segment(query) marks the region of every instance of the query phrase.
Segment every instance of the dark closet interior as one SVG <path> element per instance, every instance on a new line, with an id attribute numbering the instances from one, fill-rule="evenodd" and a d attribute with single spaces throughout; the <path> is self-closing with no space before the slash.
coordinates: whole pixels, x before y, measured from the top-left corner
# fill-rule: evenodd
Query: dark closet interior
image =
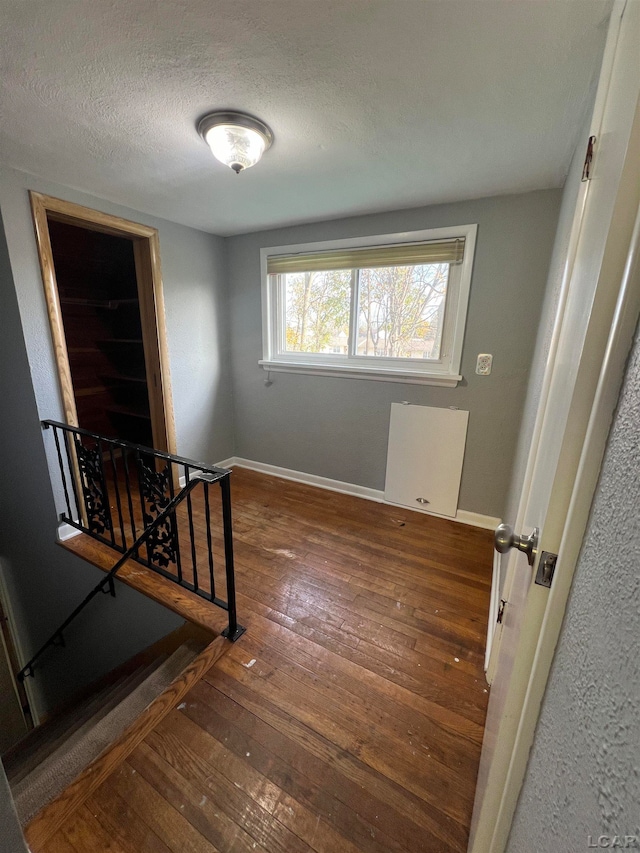
<path id="1" fill-rule="evenodd" d="M 131 240 L 48 218 L 48 223 L 79 426 L 104 435 L 152 446 L 153 442 L 133 245 Z"/>

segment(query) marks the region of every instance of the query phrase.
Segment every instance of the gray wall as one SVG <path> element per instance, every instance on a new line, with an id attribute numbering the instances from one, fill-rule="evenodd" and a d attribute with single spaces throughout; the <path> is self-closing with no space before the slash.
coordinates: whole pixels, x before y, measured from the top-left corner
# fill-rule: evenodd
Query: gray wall
<path id="1" fill-rule="evenodd" d="M 509 840 L 508 853 L 537 853 L 541 851 L 586 851 L 588 835 L 637 835 L 640 847 L 640 715 L 638 711 L 640 676 L 640 576 L 638 572 L 640 543 L 640 340 L 636 336 L 607 448 L 593 506 L 541 712 L 527 773 Z"/>
<path id="2" fill-rule="evenodd" d="M 25 662 L 101 578 L 103 573 L 69 554 L 55 544 L 57 518 L 13 279 L 0 218 L 0 316 L 2 320 L 0 339 L 0 399 L 2 403 L 0 426 L 0 563 L 10 603 L 18 628 L 16 640 Z M 49 711 L 75 691 L 174 629 L 181 621 L 173 614 L 133 590 L 118 584 L 116 599 L 101 596 L 90 605 L 67 635 L 67 649 L 50 651 L 47 662 L 31 682 L 37 713 Z"/>
<path id="3" fill-rule="evenodd" d="M 445 407 L 454 405 L 471 413 L 459 504 L 461 509 L 502 517 L 505 504 L 560 203 L 561 191 L 547 190 L 305 225 L 228 238 L 232 367 L 235 410 L 236 455 L 250 459 L 378 489 L 383 489 L 391 402 L 407 400 L 415 404 Z M 463 382 L 454 389 L 380 382 L 369 380 L 272 373 L 273 385 L 264 387 L 265 373 L 256 363 L 262 357 L 261 296 L 259 249 L 264 247 L 448 226 L 478 222 L 478 236 L 462 365 Z M 480 351 L 494 353 L 493 372 L 488 378 L 474 374 L 476 356 Z"/>
<path id="4" fill-rule="evenodd" d="M 61 419 L 62 413 L 57 377 L 27 190 L 32 189 L 157 228 L 159 232 L 167 326 L 167 337 L 173 388 L 178 453 L 203 461 L 225 458 L 233 453 L 232 396 L 230 382 L 224 240 L 209 234 L 155 218 L 13 170 L 0 169 L 0 202 L 38 410 L 41 418 Z"/>

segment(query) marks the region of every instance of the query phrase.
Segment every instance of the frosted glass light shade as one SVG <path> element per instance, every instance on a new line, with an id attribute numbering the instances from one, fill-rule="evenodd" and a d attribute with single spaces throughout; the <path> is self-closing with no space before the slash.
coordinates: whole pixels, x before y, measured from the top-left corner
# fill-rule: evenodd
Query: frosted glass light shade
<path id="1" fill-rule="evenodd" d="M 205 139 L 211 149 L 214 156 L 221 162 L 238 172 L 254 165 L 259 161 L 265 149 L 265 140 L 258 132 L 232 125 L 220 125 L 208 131 L 205 135 Z"/>
<path id="2" fill-rule="evenodd" d="M 241 113 L 220 112 L 207 115 L 199 122 L 198 130 L 209 146 L 213 154 L 218 160 L 238 173 L 256 164 L 274 139 L 269 128 L 258 120 Z"/>

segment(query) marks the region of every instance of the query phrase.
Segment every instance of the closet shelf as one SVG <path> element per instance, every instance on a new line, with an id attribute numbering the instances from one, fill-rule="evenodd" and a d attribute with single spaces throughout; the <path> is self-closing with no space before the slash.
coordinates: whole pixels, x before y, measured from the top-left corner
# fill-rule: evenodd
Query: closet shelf
<path id="1" fill-rule="evenodd" d="M 104 300 L 74 297 L 60 297 L 60 303 L 63 305 L 72 305 L 88 307 L 96 307 L 110 310 L 114 310 L 123 305 L 138 305 L 138 298 L 128 298 Z"/>
<path id="2" fill-rule="evenodd" d="M 109 346 L 114 345 L 142 345 L 143 341 L 141 339 L 110 338 L 112 339 L 103 339 L 96 341 L 100 345 L 105 345 Z"/>
<path id="3" fill-rule="evenodd" d="M 116 373 L 103 373 L 101 375 L 103 380 L 113 383 L 126 383 L 147 384 L 146 378 L 137 377 L 124 375 Z"/>
<path id="4" fill-rule="evenodd" d="M 93 396 L 105 393 L 109 391 L 109 390 L 106 386 L 102 385 L 103 386 L 96 386 L 81 388 L 76 388 L 75 393 L 76 398 L 78 397 Z"/>
<path id="5" fill-rule="evenodd" d="M 151 417 L 149 413 L 140 412 L 123 406 L 106 406 L 106 411 L 113 414 L 140 419 L 151 421 Z"/>

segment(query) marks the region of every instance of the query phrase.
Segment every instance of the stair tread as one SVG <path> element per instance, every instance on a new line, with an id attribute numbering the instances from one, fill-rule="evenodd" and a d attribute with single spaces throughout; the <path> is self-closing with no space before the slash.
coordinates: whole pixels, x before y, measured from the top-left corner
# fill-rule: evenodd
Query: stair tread
<path id="1" fill-rule="evenodd" d="M 37 767 L 43 763 L 61 744 L 66 742 L 78 732 L 83 730 L 91 723 L 97 723 L 104 716 L 123 698 L 130 693 L 158 664 L 155 660 L 145 666 L 141 666 L 112 684 L 106 686 L 77 707 L 62 715 L 54 728 L 46 731 L 43 737 L 18 754 L 5 769 L 11 786 L 15 786 Z"/>
<path id="2" fill-rule="evenodd" d="M 37 762 L 29 762 L 29 768 L 11 779 L 12 789 L 17 790 L 22 781 L 33 772 L 41 773 L 43 767 L 53 762 L 66 749 L 71 749 L 90 729 L 94 727 L 149 676 L 156 670 L 159 665 L 160 661 L 153 661 L 145 667 L 140 668 L 114 685 L 113 693 L 103 697 L 100 705 L 95 702 L 90 702 L 93 713 L 86 717 L 79 726 L 73 726 L 43 748 Z"/>
<path id="3" fill-rule="evenodd" d="M 48 802 L 65 788 L 82 770 L 120 735 L 164 690 L 180 674 L 199 652 L 197 644 L 187 641 L 151 670 L 141 682 L 95 723 L 77 730 L 70 739 L 59 744 L 55 750 L 27 775 L 11 785 L 17 811 L 23 824 L 27 822 Z"/>
<path id="4" fill-rule="evenodd" d="M 45 849 L 51 838 L 86 800 L 131 753 L 147 736 L 185 697 L 191 689 L 231 647 L 231 642 L 219 635 L 213 639 L 205 631 L 196 638 L 201 650 L 182 672 L 137 718 L 125 731 L 94 760 L 56 797 L 39 811 L 25 828 L 26 839 L 33 850 Z"/>
<path id="5" fill-rule="evenodd" d="M 89 704 L 102 700 L 113 685 L 108 685 L 93 694 L 90 698 L 53 717 L 29 732 L 13 747 L 2 758 L 5 771 L 9 781 L 14 782 L 24 775 L 26 767 L 31 764 L 35 766 L 42 751 L 50 749 L 50 744 L 66 734 L 73 727 L 82 724 L 89 713 Z"/>

